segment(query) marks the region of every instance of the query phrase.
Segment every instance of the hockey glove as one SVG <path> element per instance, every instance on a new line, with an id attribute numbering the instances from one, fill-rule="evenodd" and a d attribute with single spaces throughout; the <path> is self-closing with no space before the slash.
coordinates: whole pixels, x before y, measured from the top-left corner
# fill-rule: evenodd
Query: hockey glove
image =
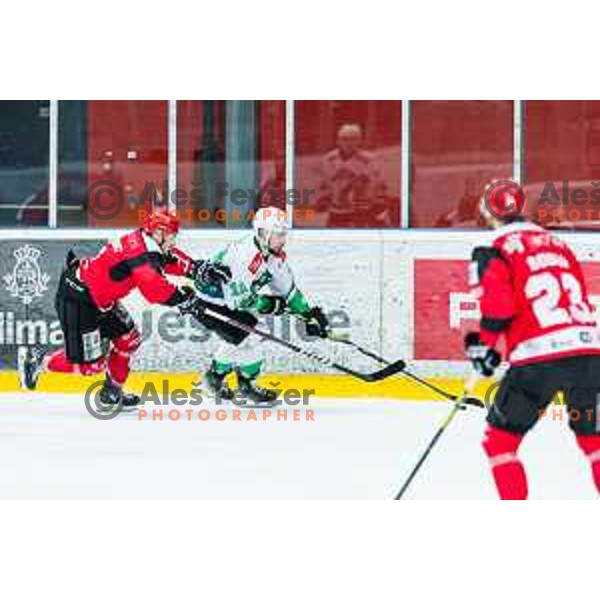
<path id="1" fill-rule="evenodd" d="M 65 262 L 68 269 L 74 269 L 78 267 L 80 263 L 79 259 L 72 248 L 71 247 L 68 251 Z"/>
<path id="2" fill-rule="evenodd" d="M 326 316 L 320 307 L 317 306 L 310 309 L 310 311 L 303 316 L 306 318 L 306 331 L 309 336 L 327 338 L 329 334 L 329 322 Z"/>
<path id="3" fill-rule="evenodd" d="M 282 297 L 271 295 L 258 295 L 254 301 L 254 308 L 261 314 L 281 315 L 284 311 L 286 306 L 286 302 Z"/>
<path id="4" fill-rule="evenodd" d="M 176 305 L 182 315 L 187 315 L 189 314 L 197 318 L 197 317 L 202 316 L 206 308 L 205 302 L 197 296 L 191 288 L 186 286 L 179 289 L 183 296 L 183 300 Z"/>
<path id="5" fill-rule="evenodd" d="M 208 260 L 198 260 L 193 262 L 190 270 L 189 277 L 194 280 L 200 286 L 221 285 L 228 284 L 232 277 L 231 270 L 225 265 L 219 263 L 215 263 Z"/>
<path id="6" fill-rule="evenodd" d="M 491 377 L 501 362 L 501 355 L 494 349 L 489 347 L 482 342 L 478 332 L 471 332 L 466 335 L 464 340 L 466 356 L 470 360 L 475 371 L 485 377 Z"/>

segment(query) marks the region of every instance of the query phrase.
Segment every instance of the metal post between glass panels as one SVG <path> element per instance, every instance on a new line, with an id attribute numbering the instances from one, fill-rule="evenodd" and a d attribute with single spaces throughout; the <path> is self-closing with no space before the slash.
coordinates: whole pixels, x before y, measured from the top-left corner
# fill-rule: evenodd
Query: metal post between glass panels
<path id="1" fill-rule="evenodd" d="M 174 199 L 174 192 L 177 187 L 177 100 L 169 100 L 168 103 L 168 198 L 167 206 L 170 211 L 176 209 L 176 205 Z"/>
<path id="2" fill-rule="evenodd" d="M 513 119 L 513 180 L 523 186 L 524 170 L 523 160 L 524 140 L 524 107 L 525 101 L 519 100 L 514 100 Z"/>
<path id="3" fill-rule="evenodd" d="M 286 122 L 285 129 L 285 191 L 290 190 L 294 188 L 294 179 L 295 123 L 294 100 L 286 100 L 285 115 Z M 293 206 L 287 206 L 287 198 L 285 198 L 286 203 L 285 206 L 288 212 L 287 217 L 289 228 L 293 227 Z"/>
<path id="4" fill-rule="evenodd" d="M 401 172 L 402 181 L 401 196 L 400 227 L 404 229 L 408 228 L 410 224 L 410 193 L 411 183 L 410 179 L 411 145 L 411 100 L 402 100 L 402 140 L 401 155 L 402 159 Z"/>
<path id="5" fill-rule="evenodd" d="M 58 215 L 58 200 L 57 196 L 58 192 L 58 100 L 50 100 L 49 121 L 49 155 L 48 188 L 48 226 L 53 229 L 57 227 Z"/>

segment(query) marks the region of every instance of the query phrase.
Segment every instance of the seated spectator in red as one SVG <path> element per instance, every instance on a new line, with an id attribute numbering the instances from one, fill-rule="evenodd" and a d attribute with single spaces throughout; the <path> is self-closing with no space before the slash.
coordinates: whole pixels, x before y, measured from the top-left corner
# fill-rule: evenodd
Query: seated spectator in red
<path id="1" fill-rule="evenodd" d="M 378 228 L 388 225 L 389 217 L 386 184 L 382 178 L 378 164 L 373 154 L 363 149 L 363 133 L 361 127 L 357 124 L 348 123 L 341 126 L 337 135 L 337 146 L 323 157 L 319 172 L 319 195 L 316 210 L 327 213 L 326 226 L 331 228 L 342 227 L 353 227 Z"/>

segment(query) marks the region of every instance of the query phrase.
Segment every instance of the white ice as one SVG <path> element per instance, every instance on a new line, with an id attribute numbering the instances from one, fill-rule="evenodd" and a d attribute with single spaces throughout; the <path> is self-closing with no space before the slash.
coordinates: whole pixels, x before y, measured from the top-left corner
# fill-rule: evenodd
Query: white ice
<path id="1" fill-rule="evenodd" d="M 436 402 L 402 402 L 378 399 L 362 400 L 317 399 L 308 407 L 314 410 L 314 422 L 269 420 L 252 422 L 181 420 L 177 422 L 139 420 L 136 413 L 122 414 L 110 421 L 98 421 L 87 414 L 80 394 L 0 394 L 0 498 L 114 498 L 355 499 L 384 499 L 393 497 L 451 406 Z M 413 483 L 406 499 L 495 499 L 495 493 L 480 444 L 484 423 L 482 410 L 470 409 L 457 415 Z M 588 467 L 565 423 L 546 418 L 524 442 L 521 453 L 529 473 L 531 499 L 592 499 L 596 497 Z"/>

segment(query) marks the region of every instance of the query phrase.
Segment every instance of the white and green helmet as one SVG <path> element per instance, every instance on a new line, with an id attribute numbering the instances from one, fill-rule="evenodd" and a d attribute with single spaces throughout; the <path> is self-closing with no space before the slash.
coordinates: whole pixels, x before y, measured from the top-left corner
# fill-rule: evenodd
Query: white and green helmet
<path id="1" fill-rule="evenodd" d="M 255 215 L 253 223 L 254 234 L 257 241 L 264 252 L 268 251 L 270 238 L 273 233 L 278 234 L 285 234 L 288 230 L 287 216 L 284 210 L 274 207 L 266 207 L 258 210 Z"/>

